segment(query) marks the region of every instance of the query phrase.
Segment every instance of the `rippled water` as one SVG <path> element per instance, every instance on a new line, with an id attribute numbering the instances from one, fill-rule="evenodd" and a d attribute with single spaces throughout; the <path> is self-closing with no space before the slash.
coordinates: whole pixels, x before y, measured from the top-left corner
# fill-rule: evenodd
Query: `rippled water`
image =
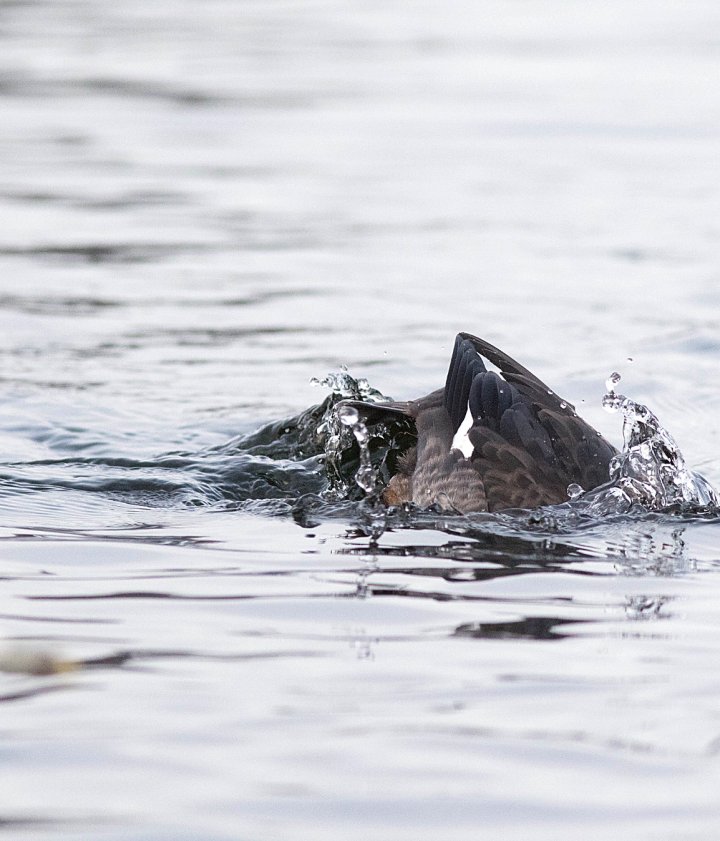
<path id="1" fill-rule="evenodd" d="M 714 513 L 630 513 L 570 520 L 546 512 L 459 517 L 399 513 L 380 525 L 363 499 L 316 501 L 326 483 L 316 431 L 327 390 L 309 383 L 342 366 L 396 399 L 413 398 L 442 385 L 455 332 L 482 334 L 537 372 L 619 447 L 620 419 L 601 411 L 604 379 L 618 369 L 625 393 L 655 411 L 692 466 L 720 486 L 719 100 L 716 89 L 720 9 L 715 3 L 459 3 L 228 2 L 0 3 L 0 351 L 0 665 L 0 833 L 10 838 L 114 839 L 439 838 L 703 838 L 717 837 L 720 734 L 720 524 Z M 355 468 L 350 454 L 334 479 L 345 482 Z"/>

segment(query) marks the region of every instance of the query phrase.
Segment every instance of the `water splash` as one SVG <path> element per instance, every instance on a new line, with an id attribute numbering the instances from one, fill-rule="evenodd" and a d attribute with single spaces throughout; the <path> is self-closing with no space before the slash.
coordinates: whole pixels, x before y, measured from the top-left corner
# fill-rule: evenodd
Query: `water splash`
<path id="1" fill-rule="evenodd" d="M 606 381 L 607 393 L 603 396 L 602 405 L 609 412 L 623 412 L 624 450 L 612 459 L 609 466 L 609 484 L 590 492 L 583 498 L 592 502 L 593 514 L 622 513 L 635 503 L 652 510 L 661 510 L 676 506 L 687 508 L 704 508 L 720 506 L 720 496 L 704 477 L 688 468 L 681 451 L 671 434 L 661 425 L 658 419 L 649 408 L 615 392 L 615 387 L 621 380 L 621 375 L 614 371 Z"/>
<path id="2" fill-rule="evenodd" d="M 337 405 L 343 400 L 354 400 L 369 403 L 387 402 L 390 398 L 373 388 L 365 378 L 354 379 L 345 368 L 338 372 L 334 372 L 321 379 L 313 378 L 311 384 L 331 389 L 331 394 L 325 412 L 318 425 L 316 431 L 324 450 L 324 460 L 328 484 L 324 497 L 330 500 L 343 500 L 348 498 L 351 486 L 343 469 L 344 456 L 350 448 L 354 437 L 360 447 L 360 463 L 355 473 L 354 481 L 366 494 L 371 494 L 377 484 L 377 475 L 372 465 L 369 449 L 370 435 L 357 410 L 349 406 Z"/>
<path id="3" fill-rule="evenodd" d="M 579 484 L 575 483 L 571 483 L 567 488 L 567 493 L 570 500 L 573 501 L 579 499 L 585 492 L 583 488 Z"/>
<path id="4" fill-rule="evenodd" d="M 350 428 L 358 443 L 360 450 L 360 464 L 355 475 L 355 480 L 359 487 L 369 495 L 376 491 L 377 475 L 372 465 L 369 448 L 369 433 L 366 425 L 362 420 L 357 409 L 350 405 L 339 405 L 336 410 L 341 424 Z"/>
<path id="5" fill-rule="evenodd" d="M 333 396 L 343 399 L 360 400 L 373 403 L 386 401 L 389 399 L 370 385 L 367 379 L 363 378 L 355 379 L 349 373 L 346 367 L 341 366 L 341 371 L 328 373 L 323 379 L 313 377 L 310 381 L 312 385 L 329 388 Z"/>

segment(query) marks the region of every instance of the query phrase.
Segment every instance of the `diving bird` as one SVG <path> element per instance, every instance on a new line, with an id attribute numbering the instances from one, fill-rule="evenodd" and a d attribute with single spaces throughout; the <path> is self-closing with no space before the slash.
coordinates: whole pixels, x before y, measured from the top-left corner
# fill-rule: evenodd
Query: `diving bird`
<path id="1" fill-rule="evenodd" d="M 575 491 L 588 491 L 608 481 L 610 461 L 618 451 L 576 413 L 573 406 L 558 396 L 537 377 L 498 348 L 470 334 L 461 333 L 457 336 L 444 388 L 414 401 L 373 404 L 353 402 L 369 421 L 381 419 L 384 414 L 398 414 L 414 420 L 418 442 L 399 457 L 397 472 L 391 477 L 381 496 L 388 506 L 410 502 L 424 508 L 433 505 L 463 513 L 534 507 L 568 501 L 568 486 L 580 486 Z M 499 371 L 488 369 L 488 362 Z"/>

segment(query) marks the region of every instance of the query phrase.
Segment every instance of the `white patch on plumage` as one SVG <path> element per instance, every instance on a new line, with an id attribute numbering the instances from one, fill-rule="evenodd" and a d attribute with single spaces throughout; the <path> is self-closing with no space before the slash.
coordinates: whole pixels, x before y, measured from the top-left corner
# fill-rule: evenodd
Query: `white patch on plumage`
<path id="1" fill-rule="evenodd" d="M 452 443 L 452 448 L 460 450 L 466 458 L 470 457 L 474 451 L 474 447 L 468 436 L 468 432 L 473 424 L 473 418 L 468 405 L 465 417 L 454 436 Z"/>

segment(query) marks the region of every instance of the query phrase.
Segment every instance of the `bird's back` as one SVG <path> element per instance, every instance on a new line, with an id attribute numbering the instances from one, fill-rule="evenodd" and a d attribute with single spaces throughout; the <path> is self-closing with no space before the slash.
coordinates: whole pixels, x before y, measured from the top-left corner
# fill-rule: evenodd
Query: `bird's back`
<path id="1" fill-rule="evenodd" d="M 388 504 L 411 502 L 424 507 L 434 504 L 465 513 L 473 511 L 496 511 L 515 507 L 529 508 L 566 501 L 568 485 L 577 484 L 587 491 L 605 482 L 615 449 L 575 412 L 574 407 L 554 394 L 542 381 L 502 351 L 469 333 L 458 334 L 444 387 L 420 400 L 388 405 L 388 409 L 405 413 L 414 419 L 418 435 L 416 447 L 401 459 L 398 471 L 385 490 L 384 497 Z M 489 370 L 486 361 L 500 371 Z"/>

